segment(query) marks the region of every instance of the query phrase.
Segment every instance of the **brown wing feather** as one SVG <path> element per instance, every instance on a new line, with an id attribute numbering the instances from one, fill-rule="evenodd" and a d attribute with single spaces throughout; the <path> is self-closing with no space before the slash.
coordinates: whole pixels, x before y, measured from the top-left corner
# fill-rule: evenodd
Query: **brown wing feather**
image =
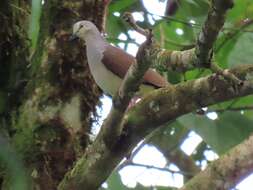
<path id="1" fill-rule="evenodd" d="M 135 62 L 135 57 L 125 52 L 119 48 L 109 45 L 106 48 L 102 61 L 105 65 L 107 68 L 120 77 L 123 78 L 132 63 Z M 144 78 L 144 83 L 150 85 L 151 85 L 157 88 L 164 87 L 168 85 L 168 82 L 158 73 L 151 69 L 150 69 L 145 73 Z"/>

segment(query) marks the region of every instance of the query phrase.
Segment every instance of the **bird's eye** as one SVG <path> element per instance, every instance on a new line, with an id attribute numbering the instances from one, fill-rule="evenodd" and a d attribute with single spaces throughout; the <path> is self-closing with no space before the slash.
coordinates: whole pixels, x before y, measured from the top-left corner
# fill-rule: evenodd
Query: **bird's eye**
<path id="1" fill-rule="evenodd" d="M 79 29 L 83 28 L 85 26 L 81 24 L 79 27 Z"/>

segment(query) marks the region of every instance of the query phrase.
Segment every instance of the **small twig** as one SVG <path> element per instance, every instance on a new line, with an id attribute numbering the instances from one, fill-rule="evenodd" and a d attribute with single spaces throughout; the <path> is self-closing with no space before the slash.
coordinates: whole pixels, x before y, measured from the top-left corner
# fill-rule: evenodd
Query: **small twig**
<path id="1" fill-rule="evenodd" d="M 209 68 L 212 59 L 213 51 L 212 49 L 215 42 L 217 38 L 219 33 L 223 26 L 225 21 L 225 17 L 227 10 L 231 8 L 233 4 L 232 0 L 228 1 L 226 5 L 227 6 L 222 6 L 223 4 L 218 2 L 220 1 L 218 0 L 213 0 L 208 13 L 207 19 L 206 19 L 198 36 L 197 42 L 196 44 L 195 53 L 197 57 L 196 62 L 197 65 L 201 65 L 205 67 Z"/>
<path id="2" fill-rule="evenodd" d="M 118 171 L 120 170 L 127 165 L 128 165 L 129 162 L 133 160 L 133 159 L 139 152 L 149 141 L 152 136 L 153 135 L 148 135 L 150 136 L 146 137 L 144 141 L 142 141 L 142 143 L 135 149 L 133 151 L 130 155 L 130 156 L 126 158 L 126 160 L 119 165 L 118 166 L 116 170 Z"/>
<path id="3" fill-rule="evenodd" d="M 223 70 L 222 68 L 217 65 L 213 59 L 213 46 L 217 38 L 220 31 L 224 25 L 225 21 L 225 17 L 226 13 L 229 9 L 233 7 L 233 1 L 231 0 L 224 2 L 220 2 L 220 0 L 214 0 L 212 1 L 211 2 L 211 6 L 209 10 L 207 18 L 198 37 L 196 45 L 195 52 L 196 57 L 195 64 L 198 66 L 208 68 L 219 75 L 221 75 L 225 78 L 229 80 L 230 80 L 237 85 L 242 85 L 243 83 L 242 81 L 233 74 L 227 70 Z"/>
<path id="4" fill-rule="evenodd" d="M 171 16 L 165 16 L 152 13 L 151 13 L 147 11 L 145 11 L 145 13 L 159 17 L 161 17 L 163 19 L 178 23 L 180 23 L 186 26 L 196 28 L 200 28 L 201 26 L 201 24 L 200 23 L 196 23 L 188 22 L 184 20 L 181 20 Z M 238 28 L 227 27 L 223 27 L 222 31 L 237 31 L 239 30 L 241 32 L 253 32 L 253 30 L 249 30 Z"/>
<path id="5" fill-rule="evenodd" d="M 152 15 L 156 16 L 157 17 L 162 17 L 160 18 L 165 19 L 173 22 L 180 23 L 189 27 L 191 27 L 200 28 L 201 26 L 201 24 L 188 22 L 184 20 L 179 19 L 172 16 L 165 16 L 152 13 L 149 12 L 145 10 L 146 13 Z"/>
<path id="6" fill-rule="evenodd" d="M 215 63 L 211 63 L 210 69 L 214 72 L 217 73 L 217 74 L 222 76 L 227 79 L 232 81 L 234 83 L 241 86 L 243 85 L 243 81 L 236 77 L 233 73 L 229 72 L 229 70 L 227 69 L 224 70 L 216 64 Z"/>
<path id="7" fill-rule="evenodd" d="M 242 20 L 242 22 L 240 22 L 240 24 L 239 28 L 229 29 L 232 31 L 229 31 L 229 32 L 225 34 L 225 38 L 218 46 L 215 50 L 215 52 L 218 52 L 228 41 L 232 39 L 239 33 L 243 31 L 243 29 L 251 25 L 252 23 L 253 25 L 253 19 L 247 19 L 249 18 Z M 224 31 L 227 28 L 223 28 Z"/>
<path id="8" fill-rule="evenodd" d="M 122 169 L 126 166 L 129 165 L 130 162 L 133 162 L 133 159 L 135 156 L 143 147 L 144 146 L 147 144 L 143 143 L 135 149 L 133 153 L 131 153 L 129 157 L 126 157 L 126 161 L 125 159 L 121 164 L 117 166 L 116 171 L 120 171 Z"/>
<path id="9" fill-rule="evenodd" d="M 122 17 L 132 28 L 141 34 L 147 37 L 151 34 L 150 33 L 149 31 L 142 28 L 136 24 L 136 22 L 133 17 L 131 13 L 129 12 L 125 12 Z"/>
<path id="10" fill-rule="evenodd" d="M 188 175 L 193 175 L 185 172 L 172 170 L 168 168 L 164 167 L 163 169 L 163 167 L 159 167 L 151 165 L 142 164 L 138 163 L 135 163 L 131 160 L 126 160 L 128 161 L 124 162 L 124 167 L 127 166 L 132 165 L 130 166 L 134 166 L 143 167 L 149 169 L 157 169 L 157 170 L 169 172 L 173 174 L 177 174 Z"/>
<path id="11" fill-rule="evenodd" d="M 138 46 L 141 44 L 138 43 L 134 40 L 128 39 L 130 40 L 123 40 L 115 38 L 107 37 L 105 38 L 110 42 L 119 43 L 123 43 L 127 44 L 128 43 L 132 43 Z"/>
<path id="12" fill-rule="evenodd" d="M 127 160 L 132 160 L 137 154 L 147 143 L 147 141 L 150 139 L 145 139 L 131 154 L 130 158 Z"/>

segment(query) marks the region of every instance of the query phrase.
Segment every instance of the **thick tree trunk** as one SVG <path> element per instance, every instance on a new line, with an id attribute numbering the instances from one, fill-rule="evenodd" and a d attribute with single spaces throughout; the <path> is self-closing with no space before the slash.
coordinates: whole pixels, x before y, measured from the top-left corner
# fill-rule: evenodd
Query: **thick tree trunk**
<path id="1" fill-rule="evenodd" d="M 85 1 L 79 0 L 75 1 L 45 0 L 42 9 L 39 25 L 40 27 L 37 42 L 35 50 L 31 48 L 31 44 L 28 38 L 28 28 L 31 10 L 30 2 L 24 0 L 0 1 L 0 22 L 2 26 L 0 30 L 1 34 L 0 65 L 1 78 L 0 87 L 0 103 L 1 125 L 4 123 L 6 128 L 6 135 L 4 136 L 14 148 L 25 165 L 26 171 L 31 180 L 30 185 L 30 189 L 55 189 L 58 184 L 77 158 L 84 153 L 85 149 L 89 142 L 89 134 L 91 130 L 91 114 L 96 115 L 95 108 L 99 100 L 98 99 L 101 93 L 94 83 L 87 67 L 87 60 L 85 54 L 85 48 L 79 44 L 69 42 L 68 38 L 72 28 L 73 23 L 81 18 L 94 21 L 102 30 L 106 4 L 102 1 L 97 0 L 91 1 Z M 7 177 L 8 169 L 1 173 L 2 189 L 10 189 L 12 181 Z"/>
<path id="2" fill-rule="evenodd" d="M 2 189 L 13 189 L 16 185 L 11 183 L 18 181 L 11 177 L 17 170 L 15 165 L 11 157 L 16 155 L 9 152 L 11 151 L 9 145 L 16 129 L 12 122 L 18 116 L 17 112 L 18 108 L 22 103 L 25 85 L 27 84 L 27 77 L 28 75 L 27 68 L 29 56 L 29 41 L 27 37 L 27 33 L 30 4 L 24 0 L 11 0 L 9 1 L 5 0 L 0 2 L 0 26 L 1 24 L 0 33 L 0 78 L 0 128 L 1 141 L 0 150 L 0 160 L 2 161 L 1 168 L 0 178 Z M 25 183 L 22 187 L 27 187 Z M 15 157 L 15 161 L 19 160 Z"/>

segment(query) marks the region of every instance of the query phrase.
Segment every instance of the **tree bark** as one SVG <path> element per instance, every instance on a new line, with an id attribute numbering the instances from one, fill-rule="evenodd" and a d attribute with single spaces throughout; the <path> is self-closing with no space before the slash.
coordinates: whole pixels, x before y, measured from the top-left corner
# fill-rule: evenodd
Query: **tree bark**
<path id="1" fill-rule="evenodd" d="M 1 1 L 0 6 L 1 18 L 0 23 L 4 26 L 0 28 L 1 36 L 0 63 L 1 72 L 5 72 L 1 75 L 0 94 L 1 98 L 6 100 L 4 105 L 0 105 L 0 112 L 6 126 L 9 141 L 18 153 L 25 166 L 27 175 L 32 177 L 29 189 L 56 189 L 56 187 L 68 169 L 72 166 L 73 162 L 83 154 L 89 142 L 89 134 L 91 131 L 92 115 L 96 116 L 95 107 L 98 103 L 101 92 L 93 81 L 88 68 L 85 53 L 85 47 L 77 43 L 71 43 L 67 40 L 72 29 L 72 25 L 81 18 L 92 21 L 102 30 L 104 23 L 104 17 L 107 4 L 102 1 L 97 0 L 91 1 L 73 1 L 45 0 L 42 9 L 39 24 L 40 27 L 36 46 L 36 50 L 31 48 L 31 44 L 28 38 L 28 30 L 31 7 L 27 0 L 14 0 L 10 1 Z M 2 189 L 8 189 L 12 182 L 2 174 Z"/>
<path id="2" fill-rule="evenodd" d="M 253 84 L 252 77 L 253 69 L 252 65 L 241 65 L 229 71 L 242 80 L 245 80 L 244 85 L 237 89 L 232 89 L 230 81 L 223 78 L 218 75 L 213 75 L 176 85 L 175 87 L 169 87 L 153 91 L 127 112 L 120 126 L 123 130 L 114 147 L 107 146 L 104 137 L 104 131 L 102 130 L 94 142 L 79 161 L 75 165 L 72 170 L 68 172 L 64 179 L 59 186 L 59 190 L 76 189 L 83 189 L 84 187 L 88 189 L 96 189 L 104 182 L 111 172 L 123 158 L 129 154 L 133 149 L 143 138 L 161 125 L 165 123 L 173 120 L 180 116 L 193 111 L 197 109 L 234 98 L 253 94 Z"/>
<path id="3" fill-rule="evenodd" d="M 92 190 L 100 187 L 120 161 L 132 151 L 136 144 L 161 125 L 178 117 L 202 107 L 210 105 L 237 97 L 242 97 L 253 93 L 253 84 L 252 79 L 253 67 L 243 65 L 229 71 L 244 82 L 241 86 L 234 87 L 229 80 L 225 79 L 220 75 L 213 75 L 155 91 L 145 97 L 133 108 L 125 111 L 132 94 L 128 94 L 127 89 L 124 97 L 119 97 L 119 101 L 124 100 L 120 107 L 120 117 L 107 121 L 94 142 L 89 146 L 92 119 L 91 115 L 95 115 L 95 107 L 98 103 L 101 92 L 97 87 L 89 73 L 85 51 L 85 47 L 77 42 L 71 44 L 68 39 L 73 23 L 81 19 L 90 20 L 96 24 L 101 32 L 104 28 L 106 9 L 109 1 L 103 0 L 45 0 L 41 12 L 39 24 L 39 32 L 35 46 L 31 48 L 31 43 L 28 37 L 28 33 L 31 5 L 27 0 L 2 0 L 0 4 L 0 72 L 0 159 L 7 166 L 0 166 L 0 181 L 1 189 L 15 189 L 13 182 L 15 175 L 20 175 L 11 168 L 12 159 L 7 159 L 3 156 L 17 157 L 18 168 L 24 169 L 22 175 L 26 179 L 20 188 L 27 189 L 87 189 Z M 225 0 L 229 4 L 224 4 L 217 0 L 212 0 L 213 8 L 209 13 L 208 20 L 198 40 L 197 48 L 182 52 L 157 50 L 154 57 L 158 63 L 168 68 L 173 68 L 179 66 L 179 70 L 183 71 L 195 68 L 196 64 L 200 67 L 204 67 L 203 63 L 211 61 L 212 47 L 220 29 L 224 23 L 226 9 L 230 8 L 231 0 Z M 183 189 L 195 187 L 199 180 L 204 184 L 210 184 L 213 188 L 222 189 L 231 187 L 252 170 L 252 162 L 248 162 L 253 153 L 245 148 L 252 145 L 252 137 L 237 147 L 190 181 Z M 194 173 L 198 173 L 198 168 L 194 166 L 192 160 L 188 159 L 187 162 L 193 164 L 188 168 L 180 162 L 180 169 Z M 140 84 L 141 74 L 136 70 L 138 78 L 133 78 L 132 83 Z M 220 176 L 225 179 L 230 179 L 229 184 L 213 177 Z M 111 135 L 112 124 L 116 124 L 116 135 Z M 131 82 L 127 86 L 131 92 L 137 89 L 132 89 Z M 219 22 L 218 27 L 214 27 L 217 19 Z M 144 61 L 140 55 L 138 62 Z M 223 168 L 223 164 L 232 170 Z M 231 177 L 230 172 L 237 174 Z M 241 170 L 237 169 L 234 165 L 239 166 Z M 18 153 L 13 154 L 12 149 Z M 182 154 L 177 151 L 177 156 Z M 215 179 L 213 184 L 210 179 Z M 243 154 L 241 158 L 236 156 Z M 127 77 L 124 81 L 129 81 Z M 240 165 L 236 165 L 239 160 Z M 2 147 L 6 146 L 7 150 Z"/>

